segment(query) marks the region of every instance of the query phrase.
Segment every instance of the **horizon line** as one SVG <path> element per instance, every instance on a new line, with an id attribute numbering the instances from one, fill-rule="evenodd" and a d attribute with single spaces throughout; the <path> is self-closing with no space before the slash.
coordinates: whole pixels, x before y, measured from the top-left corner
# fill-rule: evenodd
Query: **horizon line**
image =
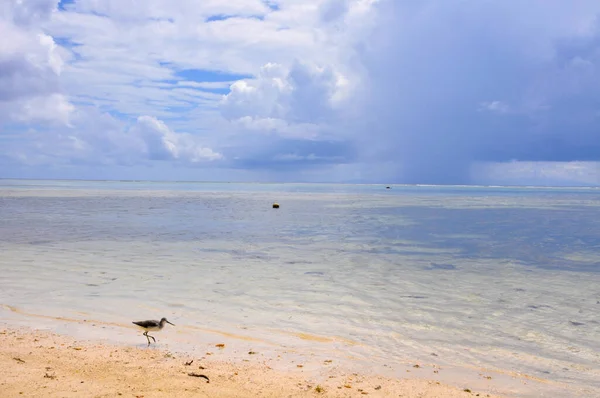
<path id="1" fill-rule="evenodd" d="M 223 181 L 183 180 L 157 180 L 135 179 L 89 179 L 67 178 L 24 178 L 0 177 L 0 181 L 5 180 L 20 181 L 60 181 L 67 182 L 71 181 L 80 182 L 103 182 L 126 183 L 186 183 L 209 184 L 254 184 L 258 185 L 297 184 L 313 185 L 318 184 L 349 185 L 366 185 L 370 186 L 379 185 L 384 186 L 425 187 L 469 187 L 492 188 L 596 188 L 600 188 L 600 185 L 534 185 L 530 184 L 516 185 L 511 185 L 491 184 L 487 185 L 481 184 L 434 184 L 404 183 L 350 182 L 295 182 L 289 181 L 285 182 L 281 181 L 277 182 L 245 181 Z"/>

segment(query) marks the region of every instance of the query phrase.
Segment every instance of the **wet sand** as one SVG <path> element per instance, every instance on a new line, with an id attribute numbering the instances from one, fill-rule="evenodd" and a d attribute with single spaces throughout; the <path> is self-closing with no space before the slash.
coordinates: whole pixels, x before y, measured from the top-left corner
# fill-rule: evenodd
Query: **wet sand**
<path id="1" fill-rule="evenodd" d="M 398 379 L 347 373 L 333 364 L 325 362 L 318 376 L 297 364 L 294 370 L 284 372 L 274 369 L 259 355 L 247 353 L 247 359 L 241 358 L 237 361 L 212 359 L 210 354 L 199 358 L 190 357 L 153 348 L 130 347 L 76 340 L 69 337 L 42 331 L 21 328 L 0 330 L 0 387 L 3 397 L 119 397 L 229 397 L 357 397 L 361 396 L 384 397 L 499 397 L 482 391 L 465 391 L 466 387 L 445 385 L 437 381 L 412 378 Z M 215 350 L 228 348 L 215 346 Z"/>

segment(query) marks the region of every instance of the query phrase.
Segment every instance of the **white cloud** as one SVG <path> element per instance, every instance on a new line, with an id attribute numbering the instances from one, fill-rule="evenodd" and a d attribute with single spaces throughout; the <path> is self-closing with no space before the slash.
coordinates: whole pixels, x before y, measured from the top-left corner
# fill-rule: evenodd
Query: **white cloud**
<path id="1" fill-rule="evenodd" d="M 273 132 L 283 136 L 313 139 L 317 138 L 320 132 L 324 132 L 330 129 L 330 125 L 339 117 L 339 113 L 344 109 L 345 102 L 351 95 L 348 80 L 330 67 L 322 67 L 312 64 L 295 62 L 288 68 L 279 64 L 266 64 L 255 79 L 240 80 L 231 85 L 230 93 L 223 98 L 220 104 L 220 110 L 224 117 L 236 124 L 255 131 Z"/>
<path id="2" fill-rule="evenodd" d="M 4 0 L 0 6 L 0 8 L 5 19 L 20 27 L 25 27 L 39 24 L 41 22 L 47 19 L 56 8 L 58 0 Z"/>
<path id="3" fill-rule="evenodd" d="M 137 123 L 128 132 L 137 138 L 143 143 L 142 148 L 142 152 L 149 160 L 181 160 L 185 162 L 194 163 L 223 159 L 222 155 L 200 145 L 196 137 L 186 133 L 176 133 L 169 129 L 165 123 L 153 117 L 147 116 L 142 116 L 138 118 Z"/>
<path id="4" fill-rule="evenodd" d="M 68 126 L 70 125 L 70 118 L 75 108 L 64 95 L 55 93 L 45 96 L 37 96 L 23 101 L 19 101 L 15 112 L 11 114 L 12 119 L 18 121 L 29 124 L 39 122 L 45 122 L 56 123 Z"/>
<path id="5" fill-rule="evenodd" d="M 41 31 L 40 24 L 49 18 L 58 1 L 38 0 L 21 1 L 11 0 L 3 2 L 0 6 L 2 13 L 0 20 L 0 125 L 9 122 L 33 123 L 42 121 L 63 124 L 68 124 L 73 107 L 60 89 L 60 79 L 64 63 L 62 50 L 55 44 L 54 39 Z"/>
<path id="6" fill-rule="evenodd" d="M 223 155 L 214 151 L 202 143 L 200 137 L 186 133 L 173 131 L 163 121 L 150 116 L 140 116 L 131 127 L 108 114 L 99 113 L 93 109 L 78 109 L 73 116 L 72 126 L 60 129 L 54 128 L 50 131 L 31 129 L 23 134 L 24 142 L 18 142 L 0 150 L 4 155 L 30 165 L 75 164 L 115 165 L 125 165 L 148 164 L 153 161 L 167 161 L 177 164 L 192 166 L 204 166 L 209 162 L 223 160 Z"/>
<path id="7" fill-rule="evenodd" d="M 131 23 L 140 20 L 145 21 L 149 19 L 176 19 L 186 21 L 202 21 L 209 17 L 217 15 L 230 16 L 263 16 L 271 10 L 262 0 L 230 0 L 226 2 L 219 0 L 204 0 L 200 3 L 193 1 L 181 1 L 173 2 L 165 0 L 147 0 L 142 2 L 135 0 L 79 0 L 69 8 L 78 12 L 99 14 L 117 20 Z"/>
<path id="8" fill-rule="evenodd" d="M 490 111 L 490 112 L 502 114 L 507 113 L 510 111 L 510 106 L 507 104 L 501 101 L 485 101 L 487 102 L 482 102 L 480 105 L 480 110 Z"/>
<path id="9" fill-rule="evenodd" d="M 269 63 L 262 68 L 256 79 L 242 80 L 236 82 L 230 86 L 231 92 L 222 99 L 221 106 L 222 113 L 229 119 L 238 119 L 245 116 L 249 116 L 255 118 L 284 118 L 289 110 L 289 97 L 294 90 L 293 86 L 287 79 L 287 74 L 285 70 L 281 65 Z"/>
<path id="10" fill-rule="evenodd" d="M 325 131 L 325 126 L 309 123 L 297 123 L 289 124 L 286 120 L 278 118 L 244 116 L 230 122 L 232 127 L 245 132 L 251 132 L 269 135 L 271 134 L 289 138 L 307 139 L 312 140 L 319 138 Z"/>

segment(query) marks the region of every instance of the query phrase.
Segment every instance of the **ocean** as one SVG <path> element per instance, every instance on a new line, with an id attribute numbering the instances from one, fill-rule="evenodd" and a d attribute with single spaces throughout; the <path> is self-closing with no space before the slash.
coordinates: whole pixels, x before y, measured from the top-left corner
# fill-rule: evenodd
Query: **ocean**
<path id="1" fill-rule="evenodd" d="M 0 324 L 33 326 L 76 336 L 144 346 L 147 340 L 132 328 L 131 320 L 167 318 L 176 325 L 157 334 L 157 348 L 205 353 L 210 345 L 226 340 L 236 350 L 252 349 L 270 358 L 327 358 L 341 364 L 404 378 L 413 363 L 434 364 L 448 370 L 446 379 L 476 383 L 466 374 L 490 371 L 502 392 L 525 396 L 600 396 L 600 188 L 571 188 L 428 186 L 311 184 L 271 184 L 0 180 Z M 444 380 L 444 372 L 418 374 Z M 527 386 L 517 375 L 527 376 Z"/>

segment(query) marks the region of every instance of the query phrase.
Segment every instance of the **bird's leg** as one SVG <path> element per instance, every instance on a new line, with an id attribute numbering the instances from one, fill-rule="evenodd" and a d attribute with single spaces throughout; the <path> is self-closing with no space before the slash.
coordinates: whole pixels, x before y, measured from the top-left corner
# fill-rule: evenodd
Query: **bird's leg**
<path id="1" fill-rule="evenodd" d="M 152 336 L 148 334 L 148 331 L 147 331 L 143 334 L 147 337 L 148 341 L 148 345 L 150 345 L 150 341 L 149 338 L 152 338 L 155 343 L 156 341 L 156 339 Z"/>
<path id="2" fill-rule="evenodd" d="M 154 337 L 149 335 L 148 336 L 148 331 L 147 331 L 142 334 L 145 336 L 146 336 L 148 343 L 148 347 L 150 344 L 150 338 L 151 338 L 155 341 L 156 341 Z"/>

